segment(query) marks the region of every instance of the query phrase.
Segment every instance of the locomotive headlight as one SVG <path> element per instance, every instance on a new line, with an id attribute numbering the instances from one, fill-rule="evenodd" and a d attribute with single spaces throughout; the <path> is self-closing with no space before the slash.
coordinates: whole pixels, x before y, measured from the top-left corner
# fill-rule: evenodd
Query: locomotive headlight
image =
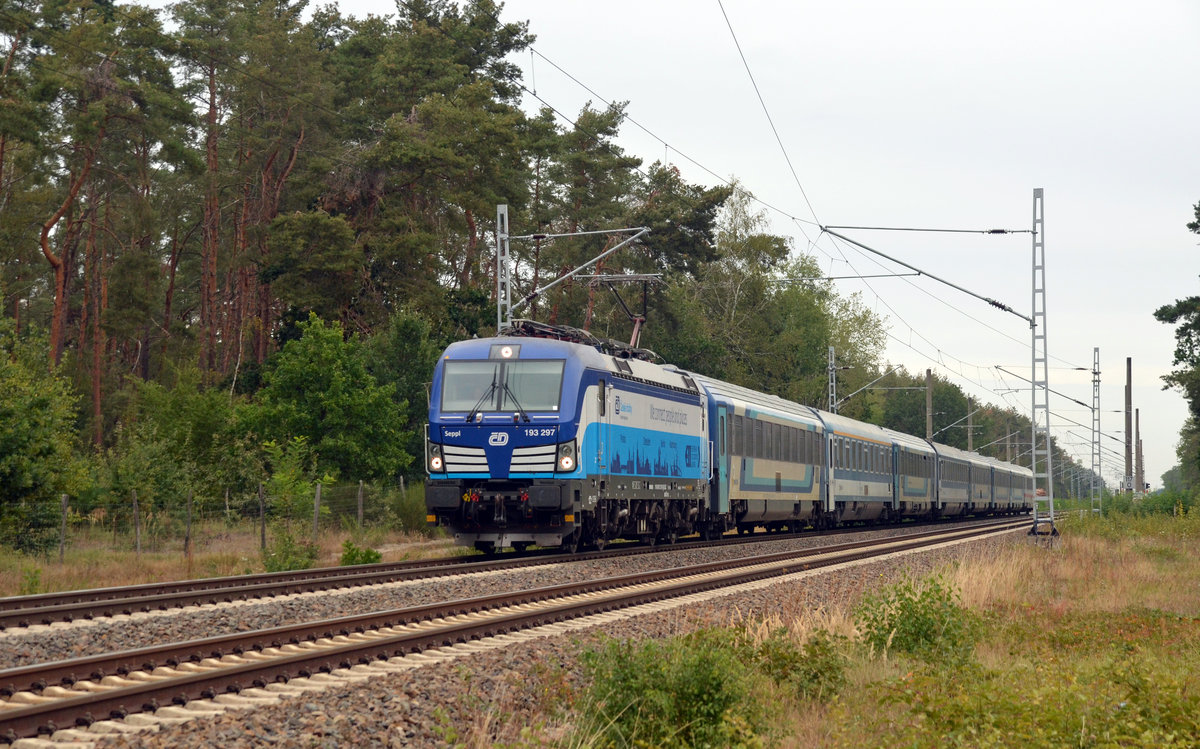
<path id="1" fill-rule="evenodd" d="M 442 455 L 441 446 L 434 443 L 428 443 L 427 451 L 428 457 L 428 466 L 431 473 L 439 473 L 445 471 L 444 459 Z"/>
<path id="2" fill-rule="evenodd" d="M 576 466 L 575 448 L 573 441 L 559 444 L 557 454 L 557 467 L 560 472 L 570 472 L 574 470 Z"/>

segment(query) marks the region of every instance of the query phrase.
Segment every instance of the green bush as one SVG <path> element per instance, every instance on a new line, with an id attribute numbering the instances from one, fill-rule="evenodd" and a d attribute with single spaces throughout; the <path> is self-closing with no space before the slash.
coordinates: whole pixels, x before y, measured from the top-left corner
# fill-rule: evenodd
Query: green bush
<path id="1" fill-rule="evenodd" d="M 907 580 L 878 592 L 866 595 L 856 610 L 855 617 L 864 641 L 878 653 L 899 652 L 920 658 L 931 663 L 960 664 L 971 660 L 978 622 L 976 617 L 961 605 L 958 593 L 939 577 L 933 577 L 919 583 Z"/>
<path id="2" fill-rule="evenodd" d="M 287 527 L 280 526 L 273 529 L 271 542 L 263 553 L 263 562 L 266 572 L 275 572 L 307 569 L 311 568 L 317 558 L 319 551 L 318 547 L 312 544 L 298 542 Z"/>
<path id="3" fill-rule="evenodd" d="M 798 698 L 820 700 L 837 695 L 846 684 L 847 658 L 838 647 L 842 638 L 834 636 L 823 630 L 818 630 L 801 645 L 785 630 L 777 630 L 756 646 L 755 659 L 756 666 L 777 684 L 790 687 Z"/>
<path id="4" fill-rule="evenodd" d="M 348 539 L 343 544 L 343 552 L 339 562 L 343 566 L 347 566 L 379 563 L 382 559 L 382 554 L 377 550 L 370 548 L 365 548 L 357 546 L 352 540 Z"/>
<path id="5" fill-rule="evenodd" d="M 583 662 L 592 682 L 587 694 L 588 711 L 599 726 L 597 741 L 600 746 L 692 747 L 760 746 L 759 731 L 768 723 L 762 706 L 748 699 L 755 674 L 749 665 L 754 658 L 734 630 L 704 630 L 672 640 L 639 642 L 611 641 L 598 649 L 584 652 Z"/>
<path id="6" fill-rule="evenodd" d="M 426 508 L 423 484 L 414 483 L 408 485 L 403 493 L 397 488 L 388 492 L 389 504 L 396 519 L 397 529 L 402 531 L 430 535 L 433 529 L 426 522 Z"/>

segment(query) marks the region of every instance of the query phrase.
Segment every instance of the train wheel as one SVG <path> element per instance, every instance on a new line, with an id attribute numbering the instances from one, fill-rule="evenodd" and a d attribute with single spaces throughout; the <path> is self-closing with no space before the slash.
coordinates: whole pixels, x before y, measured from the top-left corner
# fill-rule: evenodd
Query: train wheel
<path id="1" fill-rule="evenodd" d="M 520 553 L 524 553 L 531 545 L 532 547 L 532 542 L 526 542 L 513 542 L 512 546 L 515 552 Z"/>
<path id="2" fill-rule="evenodd" d="M 474 544 L 475 549 L 484 554 L 490 555 L 495 553 L 495 546 L 494 542 L 484 541 L 476 541 Z"/>
<path id="3" fill-rule="evenodd" d="M 576 530 L 562 540 L 560 548 L 562 552 L 572 554 L 577 553 L 579 548 L 580 532 Z"/>

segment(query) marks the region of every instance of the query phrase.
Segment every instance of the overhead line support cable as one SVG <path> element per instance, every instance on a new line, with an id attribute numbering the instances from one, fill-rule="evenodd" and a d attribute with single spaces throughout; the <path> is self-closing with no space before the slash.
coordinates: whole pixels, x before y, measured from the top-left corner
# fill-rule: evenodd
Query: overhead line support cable
<path id="1" fill-rule="evenodd" d="M 910 227 L 888 227 L 866 226 L 836 226 L 832 225 L 824 228 L 831 229 L 857 230 L 901 231 L 914 232 L 983 234 L 996 235 L 1028 233 L 1033 233 L 1030 229 L 1015 230 L 1005 229 L 988 229 L 984 230 Z"/>
<path id="2" fill-rule="evenodd" d="M 912 270 L 921 275 L 925 275 L 948 286 L 981 300 L 997 308 L 1019 317 L 1033 326 L 1033 319 L 1014 310 L 1009 306 L 996 300 L 983 296 L 951 282 L 884 253 L 840 234 L 822 225 L 822 231 Z"/>

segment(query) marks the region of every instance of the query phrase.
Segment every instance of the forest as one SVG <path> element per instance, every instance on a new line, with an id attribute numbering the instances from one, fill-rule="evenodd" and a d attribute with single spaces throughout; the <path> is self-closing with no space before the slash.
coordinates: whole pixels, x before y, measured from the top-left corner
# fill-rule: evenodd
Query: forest
<path id="1" fill-rule="evenodd" d="M 829 346 L 836 350 L 840 391 L 848 394 L 879 380 L 840 407 L 848 415 L 923 436 L 926 394 L 924 374 L 892 369 L 883 359 L 886 323 L 857 297 L 842 295 L 790 238 L 773 234 L 759 203 L 735 178 L 714 187 L 688 183 L 670 163 L 647 163 L 617 146 L 625 105 L 586 106 L 568 119 L 551 110 L 524 111 L 521 72 L 510 60 L 534 42 L 533 30 L 489 0 L 402 0 L 393 15 L 358 18 L 299 0 L 196 0 L 160 10 L 102 0 L 2 0 L 0 15 L 0 545 L 41 552 L 57 538 L 59 497 L 68 495 L 77 514 L 127 523 L 126 498 L 135 491 L 145 509 L 179 513 L 184 492 L 201 507 L 248 508 L 264 481 L 385 485 L 419 481 L 428 383 L 440 349 L 453 340 L 495 333 L 495 206 L 507 204 L 513 235 L 596 233 L 512 243 L 515 300 L 622 241 L 621 227 L 650 227 L 650 234 L 602 260 L 594 274 L 659 274 L 646 290 L 647 325 L 640 343 L 670 363 L 825 408 Z M 975 449 L 1028 465 L 1029 419 L 1012 410 L 970 402 L 958 386 L 937 376 L 933 392 L 936 440 L 966 448 L 969 409 Z M 628 341 L 632 324 L 613 290 L 574 278 L 531 300 L 520 315 Z M 1060 495 L 1085 471 L 1056 450 Z M 642 304 L 640 285 L 615 287 L 631 310 Z"/>

